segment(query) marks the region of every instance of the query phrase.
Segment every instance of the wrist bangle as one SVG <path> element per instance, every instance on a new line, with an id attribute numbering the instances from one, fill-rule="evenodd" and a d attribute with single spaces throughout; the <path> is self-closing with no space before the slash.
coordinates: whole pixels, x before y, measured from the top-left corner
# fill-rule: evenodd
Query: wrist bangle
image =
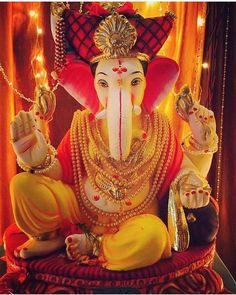
<path id="1" fill-rule="evenodd" d="M 218 151 L 218 137 L 216 133 L 213 139 L 213 143 L 209 146 L 204 146 L 198 143 L 194 138 L 192 134 L 193 133 L 189 133 L 184 139 L 182 143 L 182 146 L 183 150 L 191 154 L 196 155 L 203 155 L 212 154 Z"/>
<path id="2" fill-rule="evenodd" d="M 43 163 L 42 164 L 32 168 L 35 174 L 42 174 L 47 172 L 53 168 L 56 163 L 57 159 L 56 157 L 57 153 L 56 149 L 51 145 L 49 143 L 48 148 L 48 152 L 46 157 Z M 49 156 L 49 160 L 48 161 L 47 156 Z M 53 156 L 53 160 L 52 158 Z"/>
<path id="3" fill-rule="evenodd" d="M 31 173 L 33 173 L 33 171 L 31 167 L 29 166 L 28 166 L 22 162 L 17 158 L 16 160 L 19 167 L 26 172 Z"/>
<path id="4" fill-rule="evenodd" d="M 49 170 L 53 168 L 57 160 L 56 155 L 57 155 L 57 151 L 56 150 L 53 146 L 49 144 L 48 147 L 48 152 L 42 164 L 39 165 L 34 167 L 28 166 L 22 162 L 17 158 L 17 163 L 21 169 L 22 169 L 27 172 L 39 174 L 42 174 L 49 171 Z M 52 158 L 53 156 L 53 160 Z"/>
<path id="5" fill-rule="evenodd" d="M 173 182 L 173 184 L 177 186 L 182 178 L 189 175 L 189 174 L 194 173 L 194 171 L 190 169 L 183 169 L 183 171 L 178 174 L 175 178 Z"/>

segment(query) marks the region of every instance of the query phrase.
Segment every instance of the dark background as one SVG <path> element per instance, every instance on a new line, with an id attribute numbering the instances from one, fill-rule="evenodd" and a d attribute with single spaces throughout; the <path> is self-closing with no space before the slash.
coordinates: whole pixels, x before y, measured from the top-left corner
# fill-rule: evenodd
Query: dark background
<path id="1" fill-rule="evenodd" d="M 201 85 L 202 83 L 202 103 L 213 110 L 215 114 L 217 123 L 217 132 L 219 136 L 221 132 L 221 123 L 222 125 L 222 143 L 220 142 L 222 149 L 221 156 L 219 160 L 220 152 L 215 154 L 212 166 L 209 175 L 209 181 L 213 189 L 213 195 L 216 195 L 218 184 L 219 190 L 220 226 L 217 241 L 217 251 L 220 256 L 234 276 L 236 278 L 236 175 L 236 81 L 236 3 L 216 3 L 212 2 L 208 3 L 206 29 L 204 55 L 204 60 L 208 61 L 210 70 L 203 71 Z M 228 38 L 227 35 L 227 19 L 228 21 Z M 221 167 L 219 168 L 219 162 Z"/>

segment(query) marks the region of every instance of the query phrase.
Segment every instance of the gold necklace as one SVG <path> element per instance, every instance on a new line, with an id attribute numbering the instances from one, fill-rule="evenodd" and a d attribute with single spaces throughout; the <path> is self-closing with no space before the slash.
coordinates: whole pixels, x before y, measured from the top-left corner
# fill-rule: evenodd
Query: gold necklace
<path id="1" fill-rule="evenodd" d="M 154 139 L 151 144 L 151 141 L 149 145 L 150 146 L 152 146 L 152 149 L 150 149 L 150 153 L 145 158 L 144 162 L 140 161 L 139 165 L 136 162 L 134 168 L 125 169 L 128 167 L 125 165 L 121 166 L 120 163 L 124 163 L 129 162 L 128 158 L 127 161 L 114 161 L 116 160 L 110 158 L 108 153 L 104 155 L 99 159 L 97 159 L 97 161 L 101 160 L 106 167 L 115 174 L 119 173 L 120 176 L 124 176 L 125 177 L 134 172 L 139 170 L 143 164 L 149 161 L 152 157 L 155 151 L 155 148 L 157 144 L 157 137 L 153 137 L 151 133 L 149 137 Z M 91 133 L 90 129 L 92 129 L 87 122 L 87 135 L 91 144 L 93 151 L 95 155 L 101 154 L 100 150 L 99 152 L 100 147 L 98 143 L 96 142 Z M 116 169 L 116 162 L 119 166 L 119 170 Z M 154 128 L 159 124 L 160 123 L 155 123 Z M 91 162 L 91 166 L 95 164 Z M 141 147 L 141 153 L 143 148 L 144 147 Z M 155 118 L 156 120 L 159 118 Z M 157 135 L 157 132 L 153 132 L 156 133 Z M 146 145 L 148 142 L 147 140 Z M 85 148 L 89 148 L 89 145 L 88 147 Z M 145 145 L 144 150 L 146 147 Z M 96 169 L 95 165 L 94 168 Z M 160 130 L 159 133 L 160 135 Z"/>
<path id="2" fill-rule="evenodd" d="M 85 156 L 88 157 L 88 153 L 84 150 L 88 143 L 88 138 L 83 137 L 83 133 L 84 129 L 82 128 L 85 114 L 87 113 L 78 111 L 74 115 L 71 128 L 71 146 L 73 170 L 76 196 L 81 210 L 91 224 L 106 227 L 117 227 L 122 222 L 133 216 L 141 214 L 148 208 L 155 198 L 163 182 L 169 165 L 173 155 L 174 147 L 174 137 L 173 132 L 165 118 L 160 118 L 164 123 L 163 128 L 167 130 L 166 135 L 161 138 L 164 147 L 159 160 L 156 166 L 156 172 L 154 176 L 152 185 L 148 195 L 143 202 L 133 209 L 116 213 L 107 212 L 100 209 L 93 205 L 84 192 L 82 168 L 82 161 L 83 163 L 87 174 L 90 174 L 88 165 L 90 164 L 86 160 Z M 102 223 L 95 218 L 97 213 L 98 214 L 112 218 L 113 222 Z"/>
<path id="3" fill-rule="evenodd" d="M 111 153 L 110 152 L 102 137 L 98 126 L 99 120 L 94 120 L 95 129 L 93 128 L 91 128 L 91 132 L 92 132 L 91 137 L 96 138 L 98 139 L 96 140 L 95 140 L 97 144 L 96 147 L 100 146 L 99 147 L 100 151 L 103 150 L 104 150 L 107 156 Z M 131 153 L 136 151 L 142 149 L 141 147 L 143 144 L 144 146 L 146 141 L 142 141 L 138 140 L 136 142 L 132 143 L 131 149 Z M 143 129 L 146 133 L 147 134 L 151 126 L 150 125 L 150 117 L 147 113 L 145 116 L 144 123 L 144 127 Z M 93 131 L 94 129 L 95 131 L 94 133 Z M 129 162 L 128 158 L 127 161 Z"/>
<path id="4" fill-rule="evenodd" d="M 125 175 L 129 175 L 132 180 L 126 178 L 118 181 L 111 176 L 107 171 L 114 171 L 118 176 L 119 171 L 115 170 L 109 165 L 100 165 L 106 163 L 106 159 L 101 156 L 101 163 L 98 165 L 91 159 L 89 154 L 85 152 L 85 154 L 82 153 L 83 162 L 87 162 L 86 168 L 87 167 L 86 171 L 89 177 L 89 179 L 93 187 L 97 192 L 110 201 L 113 201 L 118 203 L 125 198 L 126 193 L 131 200 L 138 192 L 142 190 L 148 181 L 154 170 L 160 156 L 161 150 L 160 150 L 150 159 L 149 164 L 146 164 L 146 158 L 143 167 L 145 168 L 139 171 L 139 177 L 137 173 L 140 169 L 139 165 L 131 175 L 129 169 L 126 169 Z M 82 135 L 87 137 L 89 138 L 89 142 L 92 141 L 91 134 L 90 133 Z M 163 146 L 160 141 L 157 146 L 162 148 Z M 85 146 L 83 150 L 87 151 L 89 148 L 89 146 Z M 136 188 L 137 186 L 138 188 L 136 192 L 132 192 L 132 189 Z M 155 150 L 156 143 L 155 141 L 154 150 Z M 109 194 L 103 193 L 109 191 Z M 159 137 L 161 142 L 162 136 Z M 137 174 L 136 178 L 133 174 Z M 165 130 L 169 130 L 166 127 Z M 156 124 L 153 125 L 156 127 Z M 141 183 L 142 185 L 138 184 Z M 99 153 L 99 151 L 96 152 Z"/>

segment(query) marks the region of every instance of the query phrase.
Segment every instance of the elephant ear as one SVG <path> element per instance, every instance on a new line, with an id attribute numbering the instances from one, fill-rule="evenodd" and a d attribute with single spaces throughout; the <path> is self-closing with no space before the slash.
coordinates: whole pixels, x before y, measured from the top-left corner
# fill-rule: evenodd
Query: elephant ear
<path id="1" fill-rule="evenodd" d="M 168 94 L 174 85 L 178 77 L 179 73 L 179 67 L 177 63 L 173 60 L 168 58 L 159 56 L 153 59 L 148 65 L 146 77 L 146 83 L 147 83 L 142 104 L 142 108 L 147 112 L 152 113 L 155 108 Z"/>
<path id="2" fill-rule="evenodd" d="M 88 64 L 78 59 L 78 57 L 73 53 L 68 53 L 66 56 L 66 64 L 63 68 L 59 74 L 59 84 L 74 98 L 83 106 L 87 109 L 94 114 L 98 111 L 99 107 L 99 102 L 94 86 L 94 78 L 91 72 L 90 68 Z"/>

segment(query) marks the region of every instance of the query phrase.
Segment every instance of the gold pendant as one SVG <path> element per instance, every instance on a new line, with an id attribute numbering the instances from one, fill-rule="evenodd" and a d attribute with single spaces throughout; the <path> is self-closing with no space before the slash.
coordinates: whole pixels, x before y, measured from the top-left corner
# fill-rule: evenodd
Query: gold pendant
<path id="1" fill-rule="evenodd" d="M 95 182 L 96 184 L 99 188 L 100 189 L 111 195 L 114 199 L 118 201 L 124 199 L 126 193 L 126 189 L 122 188 L 120 188 L 114 185 L 114 183 L 103 176 L 99 173 L 97 173 L 95 178 Z"/>

